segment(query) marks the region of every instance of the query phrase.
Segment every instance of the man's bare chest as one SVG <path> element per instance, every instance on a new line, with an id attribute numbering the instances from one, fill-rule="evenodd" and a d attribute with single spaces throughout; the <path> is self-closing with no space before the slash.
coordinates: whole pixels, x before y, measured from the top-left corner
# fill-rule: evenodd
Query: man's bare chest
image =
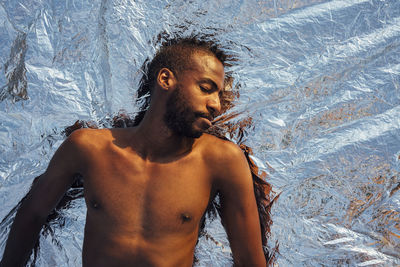
<path id="1" fill-rule="evenodd" d="M 174 161 L 161 163 L 151 163 L 142 161 L 139 159 L 115 156 L 104 160 L 93 161 L 86 169 L 84 176 L 85 197 L 88 208 L 88 215 L 112 226 L 118 231 L 131 231 L 133 235 L 138 234 L 162 235 L 168 233 L 190 233 L 197 229 L 199 222 L 207 207 L 211 193 L 211 179 L 206 168 L 201 160 L 194 158 L 185 158 Z"/>

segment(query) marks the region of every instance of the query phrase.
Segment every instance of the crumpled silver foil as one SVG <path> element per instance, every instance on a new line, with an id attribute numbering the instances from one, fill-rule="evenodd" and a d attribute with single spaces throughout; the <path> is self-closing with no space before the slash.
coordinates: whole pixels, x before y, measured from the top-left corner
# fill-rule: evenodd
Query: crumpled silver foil
<path id="1" fill-rule="evenodd" d="M 254 160 L 266 172 L 275 192 L 280 195 L 272 210 L 273 227 L 269 241 L 271 249 L 280 244 L 275 266 L 395 266 L 400 264 L 400 0 L 362 0 L 316 1 L 309 0 L 261 1 L 196 0 L 192 1 L 64 0 L 0 0 L 0 217 L 1 223 L 0 252 L 2 256 L 12 218 L 5 218 L 26 193 L 35 177 L 44 171 L 51 157 L 64 138 L 63 129 L 79 119 L 101 123 L 123 109 L 129 114 L 139 110 L 134 101 L 142 63 L 156 51 L 153 43 L 160 32 L 188 34 L 195 33 L 211 34 L 238 56 L 238 61 L 229 69 L 241 94 L 230 113 L 240 113 L 232 122 L 251 116 L 253 125 L 245 132 L 246 144 L 253 148 Z M 72 202 L 41 236 L 36 266 L 80 266 L 86 207 L 81 197 Z M 198 266 L 232 266 L 228 241 L 217 219 L 207 226 L 208 236 L 201 237 L 197 248 Z"/>

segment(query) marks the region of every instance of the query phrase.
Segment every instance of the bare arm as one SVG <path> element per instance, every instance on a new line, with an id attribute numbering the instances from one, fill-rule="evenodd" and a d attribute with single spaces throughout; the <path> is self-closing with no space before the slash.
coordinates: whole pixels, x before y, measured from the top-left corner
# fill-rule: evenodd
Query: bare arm
<path id="1" fill-rule="evenodd" d="M 0 264 L 1 267 L 20 266 L 24 266 L 29 258 L 32 249 L 38 239 L 38 235 L 49 214 L 54 208 L 66 191 L 72 185 L 74 178 L 74 174 L 77 170 L 76 151 L 76 143 L 74 138 L 69 138 L 59 148 L 50 162 L 46 172 L 39 177 L 33 184 L 31 189 L 26 198 L 22 203 L 17 213 L 9 234 L 2 260 Z"/>
<path id="2" fill-rule="evenodd" d="M 225 157 L 225 169 L 220 175 L 219 183 L 218 187 L 221 194 L 222 220 L 224 226 L 227 232 L 233 256 L 235 266 L 266 266 L 266 260 L 263 252 L 260 225 L 257 207 L 255 198 L 251 173 L 246 159 L 241 150 L 235 146 L 229 149 L 229 156 Z"/>

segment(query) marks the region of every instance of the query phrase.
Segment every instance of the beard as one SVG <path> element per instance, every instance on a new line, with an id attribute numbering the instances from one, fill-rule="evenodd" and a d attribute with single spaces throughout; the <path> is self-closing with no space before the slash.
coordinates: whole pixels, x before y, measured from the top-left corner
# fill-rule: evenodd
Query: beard
<path id="1" fill-rule="evenodd" d="M 188 105 L 186 100 L 184 96 L 182 95 L 180 86 L 179 88 L 178 86 L 167 101 L 167 107 L 166 112 L 163 119 L 167 127 L 171 130 L 176 134 L 187 137 L 194 138 L 199 138 L 203 134 L 203 130 L 197 130 L 193 128 L 193 124 L 199 117 L 205 117 L 212 121 L 211 115 L 206 113 L 200 112 L 194 112 L 192 108 Z"/>

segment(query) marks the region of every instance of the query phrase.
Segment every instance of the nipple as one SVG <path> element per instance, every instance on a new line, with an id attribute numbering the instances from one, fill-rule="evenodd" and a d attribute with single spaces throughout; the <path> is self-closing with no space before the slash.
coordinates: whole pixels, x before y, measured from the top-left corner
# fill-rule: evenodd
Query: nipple
<path id="1" fill-rule="evenodd" d="M 92 204 L 91 202 L 93 208 L 96 209 L 100 208 L 99 207 L 99 204 L 97 202 L 93 201 L 92 200 Z"/>
<path id="2" fill-rule="evenodd" d="M 188 222 L 192 219 L 190 215 L 191 214 L 186 213 L 182 213 L 184 214 L 181 214 L 181 218 L 183 223 Z"/>

